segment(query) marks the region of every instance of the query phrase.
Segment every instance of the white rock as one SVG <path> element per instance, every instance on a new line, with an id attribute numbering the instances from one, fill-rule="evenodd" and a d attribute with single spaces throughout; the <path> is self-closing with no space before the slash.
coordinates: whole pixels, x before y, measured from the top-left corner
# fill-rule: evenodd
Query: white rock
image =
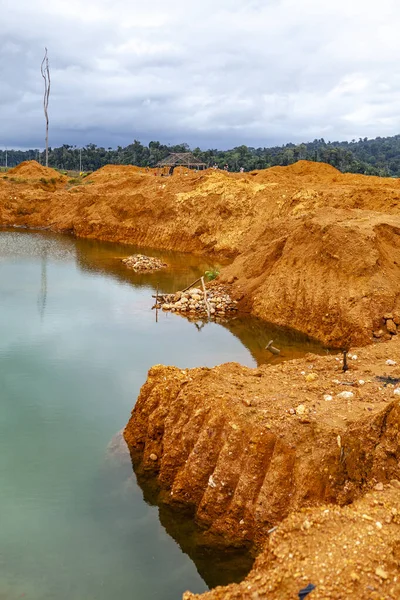
<path id="1" fill-rule="evenodd" d="M 397 364 L 396 361 L 389 359 L 386 361 L 386 365 L 391 366 L 395 366 Z"/>
<path id="2" fill-rule="evenodd" d="M 358 358 L 358 356 L 356 355 L 352 355 L 349 357 L 353 360 L 357 360 Z"/>
<path id="3" fill-rule="evenodd" d="M 393 393 L 395 394 L 393 395 L 397 395 L 400 396 L 400 388 L 395 388 L 397 389 L 394 389 Z"/>
<path id="4" fill-rule="evenodd" d="M 302 404 L 296 408 L 296 414 L 299 415 L 304 415 L 306 411 L 306 407 Z"/>
<path id="5" fill-rule="evenodd" d="M 332 401 L 333 399 L 333 397 L 331 395 L 327 394 L 325 395 L 324 396 L 324 400 L 327 401 Z"/>
<path id="6" fill-rule="evenodd" d="M 214 480 L 213 479 L 212 475 L 211 474 L 208 481 L 208 485 L 212 488 L 215 488 L 216 486 L 216 484 Z"/>
<path id="7" fill-rule="evenodd" d="M 360 386 L 361 386 L 365 384 L 365 381 L 361 379 L 358 381 L 358 382 Z"/>
<path id="8" fill-rule="evenodd" d="M 354 398 L 354 393 L 349 391 L 344 391 L 338 394 L 337 393 L 337 397 L 341 399 L 350 399 Z"/>

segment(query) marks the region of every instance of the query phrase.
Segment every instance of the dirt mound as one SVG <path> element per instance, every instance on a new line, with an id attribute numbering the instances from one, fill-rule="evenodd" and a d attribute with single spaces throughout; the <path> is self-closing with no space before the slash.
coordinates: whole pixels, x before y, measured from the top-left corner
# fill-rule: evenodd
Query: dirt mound
<path id="1" fill-rule="evenodd" d="M 301 161 L 292 166 L 269 169 L 257 174 L 233 174 L 212 170 L 196 172 L 176 169 L 172 177 L 164 177 L 137 167 L 108 165 L 68 189 L 37 182 L 29 188 L 29 181 L 2 180 L 0 196 L 0 222 L 8 225 L 49 226 L 58 231 L 72 231 L 79 236 L 132 243 L 236 259 L 234 264 L 221 274 L 225 281 L 237 278 L 231 293 L 244 298 L 242 308 L 274 323 L 296 328 L 330 344 L 368 343 L 384 312 L 395 310 L 399 291 L 397 235 L 400 186 L 397 180 L 355 175 L 342 175 L 329 165 Z M 42 179 L 44 167 L 34 163 L 37 178 Z"/>
<path id="2" fill-rule="evenodd" d="M 258 182 L 275 182 L 279 183 L 290 182 L 294 178 L 300 178 L 307 179 L 308 182 L 330 183 L 333 181 L 339 181 L 343 176 L 341 172 L 330 165 L 323 163 L 319 163 L 302 160 L 286 167 L 278 166 L 264 170 L 250 173 Z"/>
<path id="3" fill-rule="evenodd" d="M 399 481 L 394 481 L 392 485 L 371 493 L 351 506 L 332 510 L 329 505 L 293 514 L 272 532 L 263 552 L 256 561 L 253 570 L 242 583 L 216 588 L 202 595 L 196 595 L 186 592 L 182 600 L 255 600 L 260 599 L 293 600 L 299 597 L 299 592 L 312 583 L 314 589 L 308 598 L 318 600 L 394 600 L 400 597 L 400 579 L 398 575 L 400 566 L 400 498 Z"/>
<path id="4" fill-rule="evenodd" d="M 146 173 L 150 174 L 151 170 L 150 169 L 146 171 L 146 169 L 132 165 L 107 165 L 91 173 L 88 179 L 96 183 L 106 183 L 117 180 L 121 179 L 125 180 L 130 177 L 141 173 L 145 174 Z"/>
<path id="5" fill-rule="evenodd" d="M 264 227 L 262 233 L 253 242 L 223 273 L 222 282 L 236 278 L 233 295 L 244 294 L 254 314 L 272 322 L 293 327 L 321 340 L 329 346 L 348 347 L 367 343 L 372 340 L 373 332 L 384 326 L 383 317 L 386 312 L 400 311 L 400 218 L 379 213 L 367 213 L 363 211 L 342 211 L 331 209 L 331 211 L 319 210 L 308 218 L 290 222 L 277 220 Z"/>
<path id="6" fill-rule="evenodd" d="M 310 357 L 309 361 L 299 361 L 251 370 L 232 363 L 211 369 L 182 370 L 171 367 L 156 366 L 150 371 L 124 433 L 138 477 L 152 478 L 159 491 L 159 502 L 191 509 L 210 541 L 224 539 L 226 544 L 262 544 L 269 529 L 293 511 L 324 502 L 348 503 L 358 497 L 376 479 L 384 482 L 400 476 L 400 403 L 390 386 L 382 388 L 381 381 L 371 376 L 371 361 L 382 376 L 387 372 L 386 359 L 400 358 L 400 342 L 374 347 L 372 358 L 361 350 L 356 360 L 350 359 L 350 370 L 344 375 L 337 357 Z M 400 369 L 391 367 L 391 376 L 398 377 Z"/>
<path id="7" fill-rule="evenodd" d="M 9 170 L 7 174 L 13 176 L 15 175 L 22 178 L 33 179 L 42 179 L 40 178 L 50 179 L 54 178 L 57 179 L 64 178 L 61 174 L 55 170 L 44 166 L 35 161 L 24 161 L 15 167 Z"/>
<path id="8" fill-rule="evenodd" d="M 160 504 L 190 511 L 203 530 L 201 543 L 206 546 L 255 546 L 261 553 L 251 574 L 243 583 L 211 591 L 203 598 L 255 598 L 269 590 L 277 597 L 289 600 L 311 581 L 317 585 L 316 597 L 343 599 L 343 588 L 349 588 L 347 598 L 373 598 L 364 594 L 366 585 L 373 585 L 382 592 L 387 581 L 393 583 L 399 566 L 400 528 L 400 415 L 399 386 L 396 391 L 393 382 L 400 382 L 400 341 L 396 341 L 358 350 L 350 355 L 348 372 L 342 373 L 341 357 L 309 357 L 305 359 L 252 370 L 233 364 L 189 370 L 158 366 L 151 369 L 124 433 L 139 482 L 149 488 Z M 358 503 L 348 508 L 337 507 L 354 501 Z M 371 496 L 369 491 L 375 489 L 384 491 Z M 386 378 L 386 388 L 378 377 Z M 387 577 L 379 576 L 378 567 Z"/>

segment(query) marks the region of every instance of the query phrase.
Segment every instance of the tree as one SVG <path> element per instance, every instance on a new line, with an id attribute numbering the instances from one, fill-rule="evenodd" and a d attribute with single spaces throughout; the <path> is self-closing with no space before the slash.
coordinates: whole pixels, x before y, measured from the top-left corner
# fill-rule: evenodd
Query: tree
<path id="1" fill-rule="evenodd" d="M 49 125 L 48 108 L 51 82 L 50 77 L 49 63 L 47 54 L 48 54 L 47 48 L 45 48 L 45 54 L 41 66 L 41 74 L 44 80 L 44 93 L 43 104 L 46 123 L 46 149 L 45 162 L 47 168 L 48 166 L 48 133 Z"/>

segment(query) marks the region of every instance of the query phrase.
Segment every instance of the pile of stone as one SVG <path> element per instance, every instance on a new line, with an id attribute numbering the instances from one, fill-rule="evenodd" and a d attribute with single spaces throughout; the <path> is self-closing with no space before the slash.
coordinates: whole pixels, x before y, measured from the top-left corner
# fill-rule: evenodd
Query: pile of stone
<path id="1" fill-rule="evenodd" d="M 183 292 L 177 292 L 174 294 L 158 295 L 156 307 L 166 311 L 200 315 L 221 316 L 237 310 L 237 301 L 233 300 L 226 291 L 223 286 L 215 286 L 206 290 L 206 298 L 203 290 L 196 288 L 192 288 Z"/>
<path id="2" fill-rule="evenodd" d="M 123 259 L 122 261 L 128 268 L 132 269 L 137 272 L 142 272 L 159 270 L 167 267 L 168 265 L 160 260 L 160 259 L 139 254 L 136 254 Z"/>
<path id="3" fill-rule="evenodd" d="M 373 336 L 377 339 L 384 341 L 390 340 L 392 336 L 397 334 L 400 323 L 400 314 L 399 312 L 389 313 L 384 315 L 382 320 L 385 327 L 373 332 Z"/>

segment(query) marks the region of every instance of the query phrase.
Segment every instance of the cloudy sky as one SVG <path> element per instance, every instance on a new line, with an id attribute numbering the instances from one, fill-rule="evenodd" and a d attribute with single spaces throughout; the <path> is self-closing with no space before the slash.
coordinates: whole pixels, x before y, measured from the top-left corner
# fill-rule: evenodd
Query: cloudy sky
<path id="1" fill-rule="evenodd" d="M 0 0 L 0 147 L 44 147 L 44 123 L 40 67 L 45 45 L 49 51 L 52 81 L 50 101 L 50 145 L 95 143 L 104 147 L 128 144 L 137 138 L 144 143 L 154 140 L 170 143 L 187 142 L 192 146 L 226 148 L 241 144 L 261 146 L 321 138 L 336 140 L 400 134 L 400 2 L 396 0 L 273 0 L 150 0 Z"/>

